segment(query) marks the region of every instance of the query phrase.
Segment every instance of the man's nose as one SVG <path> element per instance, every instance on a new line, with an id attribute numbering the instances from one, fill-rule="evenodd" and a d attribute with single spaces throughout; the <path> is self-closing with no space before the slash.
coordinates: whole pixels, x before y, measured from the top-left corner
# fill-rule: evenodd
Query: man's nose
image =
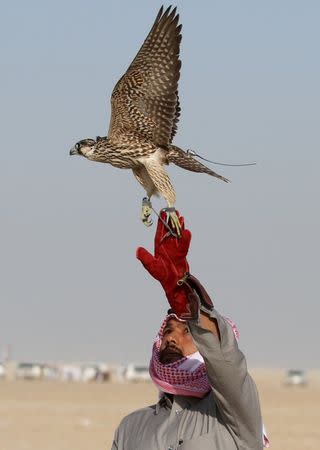
<path id="1" fill-rule="evenodd" d="M 172 334 L 174 333 L 170 334 L 170 336 L 168 336 L 167 341 L 169 343 L 173 343 L 177 344 L 178 340 L 177 336 L 175 335 L 177 334 Z"/>

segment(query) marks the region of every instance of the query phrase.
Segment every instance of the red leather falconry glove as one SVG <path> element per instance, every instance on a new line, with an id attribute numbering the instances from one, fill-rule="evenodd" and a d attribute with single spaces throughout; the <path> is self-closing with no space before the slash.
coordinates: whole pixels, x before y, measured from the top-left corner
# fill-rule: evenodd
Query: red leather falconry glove
<path id="1" fill-rule="evenodd" d="M 164 290 L 171 307 L 178 317 L 185 320 L 198 319 L 200 310 L 209 314 L 213 309 L 213 304 L 208 294 L 197 278 L 189 273 L 189 265 L 186 258 L 189 249 L 191 238 L 191 232 L 184 227 L 184 218 L 177 212 L 181 226 L 181 237 L 178 238 L 169 233 L 165 223 L 167 218 L 165 211 L 162 211 L 159 218 L 155 237 L 154 248 L 154 256 L 145 249 L 141 247 L 136 250 L 136 255 L 149 273 L 162 284 Z"/>
<path id="2" fill-rule="evenodd" d="M 148 252 L 145 248 L 139 247 L 136 252 L 136 256 L 151 275 L 161 283 L 171 307 L 178 316 L 182 318 L 189 313 L 188 302 L 188 298 L 186 288 L 181 281 L 189 271 L 189 266 L 186 258 L 188 252 L 191 239 L 191 231 L 184 229 L 184 218 L 177 213 L 181 226 L 181 237 L 179 238 L 172 236 L 163 222 L 167 220 L 165 211 L 161 211 L 154 240 L 154 256 Z"/>

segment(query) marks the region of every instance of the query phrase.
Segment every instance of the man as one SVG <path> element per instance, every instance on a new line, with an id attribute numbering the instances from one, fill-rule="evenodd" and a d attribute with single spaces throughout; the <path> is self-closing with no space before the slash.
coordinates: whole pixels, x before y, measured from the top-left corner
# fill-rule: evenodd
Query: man
<path id="1" fill-rule="evenodd" d="M 112 450 L 245 450 L 261 450 L 264 444 L 260 409 L 257 391 L 254 382 L 248 373 L 244 356 L 238 348 L 237 341 L 237 331 L 234 325 L 215 310 L 209 296 L 199 281 L 189 273 L 189 266 L 186 259 L 191 239 L 191 231 L 185 230 L 183 217 L 179 217 L 181 225 L 181 237 L 177 238 L 167 231 L 164 212 L 159 218 L 155 241 L 155 252 L 154 256 L 141 247 L 137 251 L 137 257 L 152 276 L 161 282 L 170 304 L 171 308 L 161 327 L 154 345 L 150 365 L 150 375 L 160 391 L 160 399 L 157 404 L 134 412 L 123 419 L 115 434 Z"/>

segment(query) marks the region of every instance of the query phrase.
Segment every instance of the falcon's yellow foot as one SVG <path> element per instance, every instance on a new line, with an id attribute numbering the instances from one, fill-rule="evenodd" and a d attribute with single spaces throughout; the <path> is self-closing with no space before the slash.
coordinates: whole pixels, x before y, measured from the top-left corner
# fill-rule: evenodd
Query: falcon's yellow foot
<path id="1" fill-rule="evenodd" d="M 152 212 L 152 205 L 150 199 L 146 197 L 144 197 L 142 201 L 141 219 L 145 226 L 149 227 L 150 226 L 154 223 L 150 217 L 150 216 Z"/>
<path id="2" fill-rule="evenodd" d="M 167 220 L 168 224 L 179 238 L 181 235 L 181 225 L 178 216 L 177 216 L 175 208 L 171 207 L 169 208 L 165 208 L 164 211 L 166 211 L 167 215 Z"/>

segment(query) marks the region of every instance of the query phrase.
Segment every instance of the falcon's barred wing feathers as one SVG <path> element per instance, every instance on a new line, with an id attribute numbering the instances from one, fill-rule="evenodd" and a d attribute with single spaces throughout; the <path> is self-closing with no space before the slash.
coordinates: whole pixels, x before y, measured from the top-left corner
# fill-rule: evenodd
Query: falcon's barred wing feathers
<path id="1" fill-rule="evenodd" d="M 176 131 L 180 113 L 178 94 L 178 82 L 180 74 L 181 61 L 179 59 L 179 47 L 181 39 L 181 31 L 182 25 L 178 25 L 179 18 L 175 7 L 171 12 L 171 6 L 163 13 L 162 6 L 151 29 L 141 48 L 126 72 L 118 82 L 113 91 L 111 99 L 112 111 L 108 135 L 109 140 L 116 139 L 125 134 L 147 139 L 157 145 L 165 147 L 171 142 Z"/>
<path id="2" fill-rule="evenodd" d="M 175 113 L 171 135 L 169 142 L 171 143 L 177 131 L 177 125 L 179 121 L 180 115 L 181 110 L 180 105 L 178 91 L 176 91 L 176 95 L 177 99 Z"/>

